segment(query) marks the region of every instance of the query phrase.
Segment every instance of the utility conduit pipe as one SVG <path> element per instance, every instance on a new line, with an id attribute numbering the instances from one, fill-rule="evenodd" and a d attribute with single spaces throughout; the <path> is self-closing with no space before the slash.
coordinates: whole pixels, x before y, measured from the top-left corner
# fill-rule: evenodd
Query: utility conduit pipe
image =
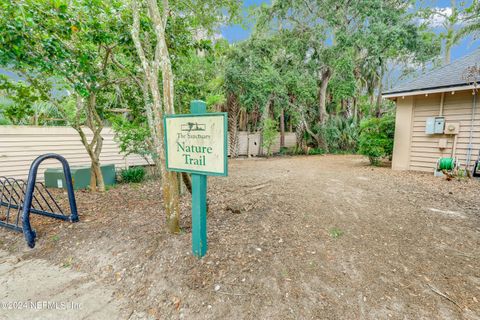
<path id="1" fill-rule="evenodd" d="M 469 142 L 467 150 L 466 165 L 466 169 L 469 170 L 470 168 L 470 164 L 473 146 L 472 144 L 473 136 L 473 130 L 475 118 L 477 98 L 477 91 L 478 90 L 474 89 L 473 94 L 472 110 L 471 123 L 469 137 Z"/>

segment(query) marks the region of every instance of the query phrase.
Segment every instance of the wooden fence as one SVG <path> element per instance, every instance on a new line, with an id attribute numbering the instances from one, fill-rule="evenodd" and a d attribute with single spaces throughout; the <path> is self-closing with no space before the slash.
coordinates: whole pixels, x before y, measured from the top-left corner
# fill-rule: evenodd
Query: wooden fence
<path id="1" fill-rule="evenodd" d="M 238 155 L 243 156 L 249 155 L 256 156 L 264 154 L 265 152 L 262 147 L 261 133 L 251 133 L 242 131 L 239 132 Z M 285 147 L 294 147 L 296 144 L 296 134 L 292 132 L 285 132 Z M 280 151 L 280 138 L 278 134 L 276 141 L 271 148 L 271 153 L 276 153 Z"/>

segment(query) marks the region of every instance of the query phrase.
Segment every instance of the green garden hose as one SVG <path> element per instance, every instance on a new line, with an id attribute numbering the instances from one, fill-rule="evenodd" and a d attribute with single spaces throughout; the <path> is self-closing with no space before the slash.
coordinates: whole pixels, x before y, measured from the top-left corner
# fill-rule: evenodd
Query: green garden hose
<path id="1" fill-rule="evenodd" d="M 438 161 L 438 170 L 453 170 L 455 167 L 455 158 L 440 158 Z"/>

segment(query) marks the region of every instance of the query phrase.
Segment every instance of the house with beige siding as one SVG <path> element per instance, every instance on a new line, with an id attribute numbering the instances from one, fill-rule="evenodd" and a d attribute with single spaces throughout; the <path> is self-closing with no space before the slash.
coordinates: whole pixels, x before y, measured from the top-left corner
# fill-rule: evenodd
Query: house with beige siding
<path id="1" fill-rule="evenodd" d="M 476 68 L 480 68 L 480 49 L 477 49 L 474 53 L 425 74 L 412 81 L 403 84 L 383 93 L 383 97 L 396 101 L 396 122 L 392 168 L 396 170 L 409 170 L 434 172 L 438 159 L 443 158 L 454 157 L 459 163 L 461 168 L 467 168 L 471 170 L 479 156 L 480 142 L 480 104 L 475 82 L 480 82 L 480 74 L 470 72 Z"/>

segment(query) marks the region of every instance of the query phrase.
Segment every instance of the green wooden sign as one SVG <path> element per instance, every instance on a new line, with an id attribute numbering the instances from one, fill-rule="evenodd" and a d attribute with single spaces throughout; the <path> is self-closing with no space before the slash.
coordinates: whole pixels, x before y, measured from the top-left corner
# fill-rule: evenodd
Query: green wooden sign
<path id="1" fill-rule="evenodd" d="M 227 113 L 209 113 L 202 112 L 193 114 L 167 115 L 164 119 L 165 132 L 166 162 L 167 170 L 194 173 L 209 175 L 226 176 L 228 173 L 227 158 L 228 160 L 227 137 Z M 192 109 L 195 104 L 201 103 L 197 101 L 192 103 Z"/>
<path id="2" fill-rule="evenodd" d="M 191 114 L 171 115 L 165 115 L 164 120 L 165 136 L 166 166 L 168 171 L 187 172 L 192 174 L 192 251 L 195 256 L 202 257 L 207 253 L 207 239 L 206 206 L 207 192 L 207 175 L 227 176 L 228 172 L 227 121 L 227 113 L 207 113 L 205 102 L 196 100 L 191 102 Z"/>

